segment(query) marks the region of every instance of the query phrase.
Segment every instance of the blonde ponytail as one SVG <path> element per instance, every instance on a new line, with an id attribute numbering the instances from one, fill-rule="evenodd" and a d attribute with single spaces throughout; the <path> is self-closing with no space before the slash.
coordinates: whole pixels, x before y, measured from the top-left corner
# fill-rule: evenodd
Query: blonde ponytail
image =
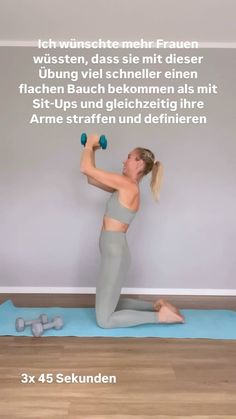
<path id="1" fill-rule="evenodd" d="M 159 201 L 160 199 L 160 191 L 163 175 L 163 166 L 161 162 L 159 161 L 155 161 L 153 165 L 152 171 L 151 178 L 150 186 L 153 197 L 155 201 Z"/>
<path id="2" fill-rule="evenodd" d="M 160 189 L 162 181 L 163 173 L 163 166 L 161 162 L 159 161 L 155 161 L 155 157 L 154 153 L 150 150 L 145 148 L 139 147 L 135 149 L 138 153 L 140 159 L 144 161 L 145 165 L 144 169 L 142 173 L 142 176 L 144 176 L 151 172 L 151 177 L 150 186 L 153 197 L 155 201 L 159 201 L 160 197 Z"/>

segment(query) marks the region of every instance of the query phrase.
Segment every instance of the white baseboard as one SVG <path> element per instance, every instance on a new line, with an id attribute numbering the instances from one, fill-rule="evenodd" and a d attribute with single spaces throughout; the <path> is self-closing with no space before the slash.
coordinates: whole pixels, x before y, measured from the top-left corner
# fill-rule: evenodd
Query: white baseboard
<path id="1" fill-rule="evenodd" d="M 146 288 L 122 288 L 122 294 L 147 295 L 178 295 L 185 296 L 183 295 L 212 296 L 236 296 L 236 289 L 171 289 Z M 93 287 L 0 287 L 0 294 L 4 293 L 11 294 L 22 294 L 20 293 L 29 294 L 95 294 L 97 288 Z"/>

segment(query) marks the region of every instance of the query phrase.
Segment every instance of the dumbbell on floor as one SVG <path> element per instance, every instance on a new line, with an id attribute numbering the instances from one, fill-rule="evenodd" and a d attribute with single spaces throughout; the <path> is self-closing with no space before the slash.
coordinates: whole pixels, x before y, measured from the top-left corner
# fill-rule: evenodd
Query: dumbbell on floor
<path id="1" fill-rule="evenodd" d="M 31 320 L 27 320 L 27 321 L 20 317 L 16 319 L 15 323 L 15 327 L 17 332 L 21 332 L 24 331 L 25 327 L 31 325 L 36 322 L 40 322 L 44 324 L 46 324 L 48 321 L 48 316 L 45 314 L 41 314 L 37 319 Z"/>
<path id="2" fill-rule="evenodd" d="M 63 326 L 63 321 L 61 317 L 59 316 L 57 316 L 53 318 L 51 322 L 45 324 L 39 323 L 33 323 L 31 329 L 34 336 L 38 337 L 42 335 L 44 331 L 45 330 L 52 329 L 50 328 L 61 329 Z"/>
<path id="3" fill-rule="evenodd" d="M 106 149 L 107 147 L 107 140 L 105 136 L 106 135 L 101 135 L 99 141 L 99 143 L 102 148 L 102 149 Z M 85 145 L 87 141 L 87 135 L 86 133 L 82 133 L 81 138 L 81 144 L 85 146 Z"/>

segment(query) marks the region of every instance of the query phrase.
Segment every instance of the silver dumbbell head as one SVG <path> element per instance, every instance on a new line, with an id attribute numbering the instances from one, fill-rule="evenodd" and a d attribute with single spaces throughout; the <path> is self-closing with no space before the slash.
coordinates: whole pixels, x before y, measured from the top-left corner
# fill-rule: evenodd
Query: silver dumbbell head
<path id="1" fill-rule="evenodd" d="M 48 318 L 47 314 L 41 314 L 39 317 L 40 322 L 44 324 L 46 324 L 48 322 Z"/>
<path id="2" fill-rule="evenodd" d="M 25 328 L 25 323 L 24 319 L 19 317 L 19 318 L 16 319 L 15 323 L 15 327 L 17 332 L 22 332 Z"/>
<path id="3" fill-rule="evenodd" d="M 31 327 L 32 333 L 35 337 L 37 337 L 41 336 L 44 330 L 43 325 L 43 324 L 38 322 L 38 323 L 36 322 L 34 323 L 33 323 Z"/>

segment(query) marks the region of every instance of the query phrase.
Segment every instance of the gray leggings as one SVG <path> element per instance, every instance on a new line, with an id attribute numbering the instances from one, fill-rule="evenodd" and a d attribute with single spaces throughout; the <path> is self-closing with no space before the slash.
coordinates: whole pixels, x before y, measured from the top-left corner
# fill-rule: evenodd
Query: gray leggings
<path id="1" fill-rule="evenodd" d="M 135 326 L 140 324 L 151 323 L 158 323 L 157 313 L 153 307 L 153 303 L 139 300 L 124 298 L 120 298 L 121 290 L 126 278 L 126 275 L 130 265 L 131 259 L 125 232 L 106 231 L 102 230 L 99 239 L 99 247 L 101 255 L 101 261 L 96 290 L 96 302 L 95 307 L 97 324 L 103 328 L 111 328 Z"/>

